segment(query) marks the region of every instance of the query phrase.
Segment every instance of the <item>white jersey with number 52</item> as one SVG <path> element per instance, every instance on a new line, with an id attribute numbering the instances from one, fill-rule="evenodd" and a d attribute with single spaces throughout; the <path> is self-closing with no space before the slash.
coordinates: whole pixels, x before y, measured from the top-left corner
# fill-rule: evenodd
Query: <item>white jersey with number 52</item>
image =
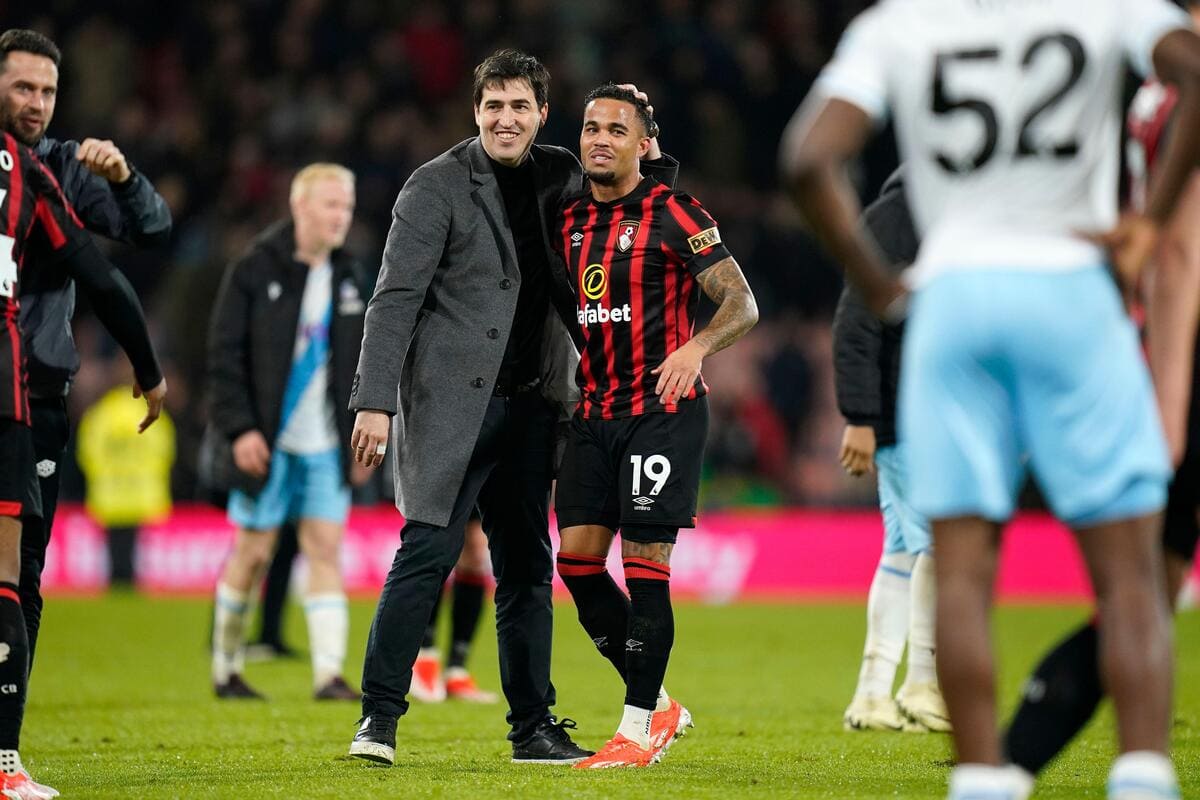
<path id="1" fill-rule="evenodd" d="M 1101 263 L 1103 252 L 1077 234 L 1106 230 L 1116 222 L 1121 115 L 1121 84 L 1127 62 L 1142 74 L 1150 73 L 1152 50 L 1168 31 L 1190 25 L 1189 17 L 1166 0 L 883 0 L 853 21 L 817 84 L 825 95 L 851 102 L 878 120 L 891 113 L 907 175 L 906 189 L 923 242 L 914 277 L 918 284 L 947 269 L 988 267 L 1049 270 L 1070 269 Z"/>

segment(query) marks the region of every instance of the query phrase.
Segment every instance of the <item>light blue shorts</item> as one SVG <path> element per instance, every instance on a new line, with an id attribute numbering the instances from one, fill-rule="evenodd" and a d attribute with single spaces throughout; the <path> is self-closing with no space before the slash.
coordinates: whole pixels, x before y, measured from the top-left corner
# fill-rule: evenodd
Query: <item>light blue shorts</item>
<path id="1" fill-rule="evenodd" d="M 273 451 L 267 483 L 258 495 L 253 497 L 237 490 L 230 491 L 227 517 L 235 526 L 248 530 L 274 530 L 286 521 L 311 518 L 343 523 L 347 520 L 350 502 L 350 489 L 343 479 L 340 451 L 335 448 L 321 453 L 300 455 L 277 450 Z"/>
<path id="2" fill-rule="evenodd" d="M 930 550 L 932 543 L 928 521 L 911 507 L 909 498 L 910 492 L 904 460 L 904 448 L 900 444 L 878 448 L 875 454 L 875 463 L 878 480 L 879 502 L 884 524 L 884 554 L 891 554 L 903 552 L 914 555 Z"/>
<path id="3" fill-rule="evenodd" d="M 905 335 L 899 404 L 900 437 L 906 447 L 912 505 L 929 519 L 977 515 L 999 523 L 1011 518 L 1027 461 L 1057 517 L 1076 527 L 1145 515 L 1163 508 L 1170 471 L 1166 447 L 1147 369 L 1141 355 L 1134 326 L 1124 312 L 1114 282 L 1102 267 L 1062 272 L 1038 272 L 996 269 L 953 272 L 938 276 L 916 294 Z"/>

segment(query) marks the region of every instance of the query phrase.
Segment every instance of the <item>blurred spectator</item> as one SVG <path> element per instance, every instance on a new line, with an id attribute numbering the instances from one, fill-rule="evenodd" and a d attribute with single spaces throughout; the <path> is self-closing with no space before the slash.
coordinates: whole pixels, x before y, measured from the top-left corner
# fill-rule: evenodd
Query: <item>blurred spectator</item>
<path id="1" fill-rule="evenodd" d="M 112 388 L 84 413 L 79 425 L 77 440 L 77 457 L 86 479 L 86 507 L 93 519 L 106 530 L 110 560 L 110 587 L 132 587 L 135 582 L 135 553 L 137 532 L 140 526 L 164 519 L 171 511 L 170 471 L 175 458 L 175 429 L 169 414 L 164 410 L 157 422 L 142 433 L 138 433 L 138 424 L 145 414 L 145 403 L 135 397 L 131 372 L 127 369 L 123 381 Z"/>

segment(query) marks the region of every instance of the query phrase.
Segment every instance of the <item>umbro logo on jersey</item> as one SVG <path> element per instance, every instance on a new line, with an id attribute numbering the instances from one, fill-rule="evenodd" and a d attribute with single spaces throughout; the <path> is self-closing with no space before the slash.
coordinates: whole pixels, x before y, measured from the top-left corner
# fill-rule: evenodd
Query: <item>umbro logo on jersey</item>
<path id="1" fill-rule="evenodd" d="M 578 231 L 571 234 L 572 247 L 579 247 L 584 237 L 584 235 Z"/>
<path id="2" fill-rule="evenodd" d="M 644 642 L 631 638 L 626 641 L 626 652 L 642 652 Z"/>
<path id="3" fill-rule="evenodd" d="M 41 478 L 48 478 L 54 474 L 56 470 L 56 462 L 52 460 L 47 459 L 37 462 L 36 467 L 37 475 Z"/>
<path id="4" fill-rule="evenodd" d="M 632 502 L 640 507 L 634 510 L 650 510 L 649 506 L 656 502 L 652 499 L 644 496 L 633 498 Z"/>

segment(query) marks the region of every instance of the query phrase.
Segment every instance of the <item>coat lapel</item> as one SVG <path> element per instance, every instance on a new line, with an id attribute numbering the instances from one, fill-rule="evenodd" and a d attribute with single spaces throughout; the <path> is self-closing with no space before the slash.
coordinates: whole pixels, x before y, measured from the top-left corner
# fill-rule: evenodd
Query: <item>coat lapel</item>
<path id="1" fill-rule="evenodd" d="M 490 162 L 482 145 L 476 137 L 467 147 L 467 160 L 474 186 L 472 194 L 473 199 L 485 217 L 495 239 L 501 257 L 502 269 L 506 275 L 519 281 L 520 272 L 516 256 L 516 251 L 501 192 Z"/>

